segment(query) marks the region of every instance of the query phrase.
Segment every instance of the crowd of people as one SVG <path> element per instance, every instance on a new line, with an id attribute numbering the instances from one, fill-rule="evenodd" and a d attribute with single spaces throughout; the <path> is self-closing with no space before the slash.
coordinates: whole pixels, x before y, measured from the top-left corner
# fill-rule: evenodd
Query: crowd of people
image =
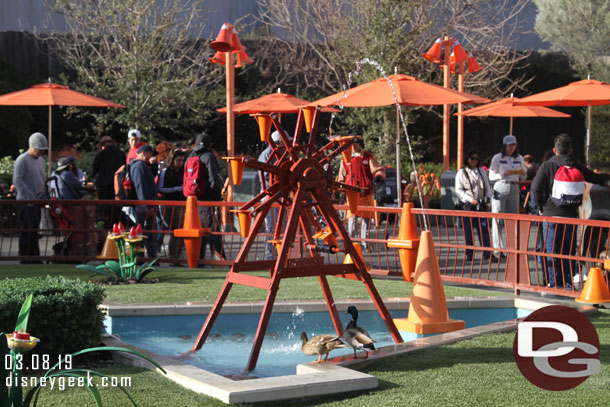
<path id="1" fill-rule="evenodd" d="M 205 175 L 206 192 L 198 199 L 206 201 L 220 201 L 225 180 L 220 175 L 211 135 L 200 133 L 189 148 L 164 142 L 155 149 L 144 141 L 139 130 L 133 129 L 128 132 L 129 151 L 125 156 L 110 136 L 102 137 L 90 172 L 95 184 L 94 189 L 86 185 L 73 157 L 60 157 L 51 178 L 47 179 L 43 155 L 48 148 L 47 139 L 41 132 L 30 135 L 28 150 L 19 156 L 14 163 L 13 181 L 18 201 L 49 198 L 48 192 L 56 199 L 83 199 L 95 192 L 98 199 L 113 199 L 118 195 L 117 174 L 126 171 L 133 187 L 133 200 L 147 201 L 146 204 L 125 206 L 122 213 L 113 210 L 102 215 L 105 230 L 120 220 L 142 225 L 146 236 L 145 243 L 148 257 L 155 258 L 163 244 L 162 234 L 152 232 L 164 229 L 171 230 L 181 227 L 182 206 L 153 204 L 158 200 L 181 201 L 186 199 L 183 190 L 185 163 L 193 156 Z M 579 202 L 577 196 L 565 203 L 566 198 L 558 198 L 557 188 L 566 183 L 557 181 L 558 172 L 576 170 L 587 183 L 609 184 L 610 174 L 595 173 L 572 157 L 572 141 L 565 133 L 555 137 L 553 149 L 548 151 L 539 166 L 532 156 L 519 154 L 517 138 L 511 134 L 503 138 L 501 151 L 492 157 L 487 168 L 476 150 L 467 151 L 462 168 L 456 173 L 455 188 L 459 210 L 500 213 L 525 213 L 548 216 L 576 218 Z M 360 190 L 360 204 L 373 206 L 372 192 L 386 177 L 385 169 L 363 145 L 359 138 L 341 161 L 337 181 L 356 187 Z M 478 237 L 478 245 L 494 249 L 482 251 L 482 257 L 500 259 L 507 246 L 502 219 L 464 216 L 462 220 L 465 244 L 473 247 L 473 234 Z M 536 243 L 539 252 L 575 255 L 575 226 L 544 221 Z M 17 211 L 22 231 L 19 238 L 19 256 L 39 256 L 38 229 L 41 218 L 40 205 L 20 204 Z M 220 228 L 219 208 L 206 206 L 200 208 L 201 225 L 213 232 L 204 238 L 199 258 L 205 258 L 208 244 L 212 257 L 226 260 Z M 543 260 L 548 286 L 571 288 L 571 276 L 576 273 L 577 262 L 554 257 Z M 361 240 L 364 250 L 372 213 L 359 212 L 346 215 L 348 234 Z M 173 259 L 181 259 L 184 243 L 170 234 L 168 256 Z M 274 234 L 276 212 L 270 210 L 264 228 L 269 235 Z M 273 163 L 276 158 L 269 146 L 257 158 L 263 162 Z M 264 259 L 273 259 L 274 244 L 266 244 Z M 280 135 L 276 130 L 270 137 L 281 148 Z M 466 252 L 466 261 L 474 260 L 474 251 L 469 248 Z M 261 185 L 268 185 L 272 179 L 261 179 Z"/>
<path id="2" fill-rule="evenodd" d="M 463 168 L 456 174 L 455 187 L 460 209 L 472 211 L 490 211 L 494 213 L 523 213 L 546 216 L 576 218 L 584 190 L 584 182 L 608 185 L 610 174 L 595 172 L 576 160 L 572 155 L 572 140 L 567 134 L 560 134 L 555 138 L 553 149 L 546 152 L 539 167 L 531 155 L 521 156 L 518 151 L 518 144 L 515 135 L 504 136 L 501 152 L 493 156 L 488 169 L 481 166 L 478 152 L 473 150 L 467 153 Z M 572 225 L 543 221 L 536 239 L 536 249 L 540 252 L 567 255 L 576 255 L 576 228 Z M 473 246 L 473 229 L 476 230 L 480 246 L 498 249 L 506 249 L 506 243 L 502 218 L 491 218 L 491 240 L 489 230 L 488 219 L 475 217 L 463 217 L 463 226 L 466 245 Z M 545 258 L 538 255 L 538 261 L 543 264 L 547 287 L 572 289 L 572 276 L 578 274 L 578 265 L 576 261 L 553 257 Z M 473 249 L 468 249 L 465 256 L 468 261 L 473 260 Z M 497 259 L 502 256 L 502 252 L 494 249 L 493 256 Z M 568 174 L 563 178 L 558 177 L 558 173 L 564 171 Z M 483 258 L 489 258 L 489 251 L 483 251 Z M 567 191 L 558 191 L 565 187 Z"/>
<path id="3" fill-rule="evenodd" d="M 206 133 L 199 134 L 189 148 L 169 144 L 167 152 L 158 146 L 157 151 L 144 141 L 139 130 L 133 129 L 128 132 L 129 149 L 126 156 L 109 136 L 103 136 L 97 146 L 99 151 L 94 158 L 90 174 L 94 182 L 91 186 L 84 178 L 84 172 L 77 166 L 75 157 L 65 156 L 59 157 L 51 177 L 47 178 L 44 156 L 48 149 L 47 138 L 41 133 L 33 133 L 29 139 L 29 148 L 15 160 L 13 180 L 17 201 L 44 199 L 70 200 L 87 199 L 114 200 L 118 195 L 117 174 L 125 171 L 133 190 L 132 200 L 149 201 L 141 205 L 126 205 L 119 212 L 116 205 L 67 205 L 58 203 L 53 215 L 61 213 L 60 226 L 69 229 L 90 229 L 95 219 L 100 222 L 104 229 L 110 229 L 114 223 L 141 224 L 147 237 L 144 241 L 148 257 L 156 258 L 163 244 L 163 235 L 152 232 L 163 229 L 171 230 L 181 227 L 183 208 L 179 206 L 152 204 L 151 201 L 182 201 L 187 199 L 182 191 L 185 163 L 188 157 L 197 157 L 208 181 L 205 195 L 197 198 L 206 201 L 220 201 L 224 180 L 219 173 L 218 163 L 212 149 L 212 138 Z M 18 204 L 18 220 L 22 230 L 19 240 L 19 256 L 30 257 L 40 256 L 39 239 L 39 228 L 41 221 L 41 206 L 32 204 Z M 200 214 L 203 228 L 209 228 L 213 232 L 204 239 L 200 257 L 204 259 L 208 243 L 212 255 L 219 259 L 225 259 L 221 236 L 215 234 L 220 231 L 218 209 L 213 207 L 203 207 Z M 177 261 L 173 265 L 181 265 L 177 260 L 182 257 L 183 241 L 170 235 L 168 247 L 168 257 Z M 71 240 L 65 247 L 73 248 L 72 240 L 79 244 L 88 238 L 76 236 L 72 232 L 68 235 Z M 36 259 L 23 259 L 23 263 L 40 262 Z M 74 224 L 84 220 L 91 225 Z M 160 158 L 159 151 L 164 151 L 164 156 Z M 62 251 L 63 255 L 76 254 Z"/>

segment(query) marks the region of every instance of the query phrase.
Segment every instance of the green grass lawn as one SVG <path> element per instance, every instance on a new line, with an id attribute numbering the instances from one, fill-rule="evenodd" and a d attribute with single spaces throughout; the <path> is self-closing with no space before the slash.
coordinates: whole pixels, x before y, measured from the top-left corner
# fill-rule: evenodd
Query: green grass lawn
<path id="1" fill-rule="evenodd" d="M 610 391 L 610 311 L 606 310 L 590 318 L 597 330 L 601 345 L 601 372 L 574 389 L 560 392 L 552 392 L 539 389 L 528 382 L 520 373 L 514 361 L 512 349 L 515 333 L 491 334 L 444 347 L 428 349 L 373 363 L 362 370 L 379 378 L 380 384 L 378 389 L 309 399 L 256 404 L 247 406 L 277 407 L 290 406 L 302 407 L 309 406 L 315 407 L 446 406 L 601 406 L 608 405 Z M 225 406 L 220 401 L 194 393 L 174 384 L 157 373 L 125 366 L 116 366 L 112 368 L 102 369 L 105 373 L 132 377 L 132 385 L 129 390 L 139 406 L 152 407 L 168 405 L 186 407 L 211 406 Z M 94 406 L 93 402 L 86 389 L 73 389 L 62 391 L 50 391 L 46 389 L 42 394 L 39 406 Z M 116 388 L 100 389 L 105 406 L 129 406 L 127 399 Z"/>
<path id="2" fill-rule="evenodd" d="M 226 275 L 227 269 L 174 269 L 163 268 L 150 274 L 149 278 L 158 278 L 161 282 L 154 284 L 122 285 L 106 286 L 107 301 L 123 304 L 204 302 L 214 301 L 222 286 Z M 83 270 L 77 270 L 73 265 L 0 265 L 0 279 L 7 278 L 57 276 L 61 275 L 70 278 L 77 278 L 83 280 L 91 280 L 90 274 Z M 324 299 L 317 277 L 283 279 L 277 296 L 277 300 L 301 300 Z M 349 299 L 370 298 L 363 283 L 342 278 L 328 277 L 334 299 Z M 375 279 L 375 285 L 383 298 L 407 297 L 411 295 L 412 284 L 399 280 Z M 228 297 L 228 301 L 253 301 L 265 299 L 266 291 L 254 288 L 234 285 Z M 469 296 L 511 295 L 512 292 L 481 290 L 446 285 L 445 290 L 446 297 Z M 261 272 L 252 274 L 268 277 L 268 273 Z"/>

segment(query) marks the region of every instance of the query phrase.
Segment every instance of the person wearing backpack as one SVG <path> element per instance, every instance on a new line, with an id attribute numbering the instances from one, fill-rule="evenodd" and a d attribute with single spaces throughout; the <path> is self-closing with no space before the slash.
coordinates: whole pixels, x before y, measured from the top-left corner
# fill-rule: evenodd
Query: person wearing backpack
<path id="1" fill-rule="evenodd" d="M 157 189 L 152 171 L 150 167 L 150 159 L 155 155 L 155 150 L 149 145 L 145 144 L 138 148 L 136 159 L 132 160 L 130 165 L 129 172 L 137 200 L 146 201 L 158 200 Z M 136 205 L 136 223 L 142 225 L 143 230 L 150 231 L 155 229 L 156 221 L 156 205 Z M 149 233 L 144 234 L 148 237 L 145 239 L 145 246 L 147 251 L 148 257 L 153 258 L 157 257 L 157 242 L 156 235 Z"/>
<path id="2" fill-rule="evenodd" d="M 379 164 L 371 152 L 364 150 L 364 142 L 360 137 L 352 146 L 351 159 L 347 163 L 341 160 L 340 168 L 337 181 L 360 188 L 361 192 L 359 197 L 360 205 L 367 206 L 374 206 L 372 194 L 375 185 L 383 182 L 386 176 L 384 167 Z M 368 230 L 372 213 L 370 212 L 357 213 L 362 216 L 362 220 L 359 224 L 356 213 L 348 218 L 348 234 L 353 238 L 358 237 L 358 226 L 360 226 L 360 244 L 363 250 L 367 250 L 367 244 L 365 240 L 368 236 Z M 354 132 L 348 135 L 356 135 Z"/>
<path id="3" fill-rule="evenodd" d="M 185 165 L 183 192 L 185 196 L 196 195 L 198 200 L 207 201 L 220 201 L 224 181 L 219 173 L 218 163 L 212 149 L 212 139 L 209 134 L 202 132 L 195 138 L 195 146 L 193 150 L 190 154 Z M 209 243 L 212 256 L 222 259 L 226 259 L 223 248 L 222 236 L 215 233 L 220 231 L 220 220 L 217 214 L 217 208 L 208 206 L 202 207 L 200 205 L 199 209 L 203 228 L 210 228 L 211 234 L 202 238 L 201 259 L 205 258 L 205 252 L 207 243 Z M 196 156 L 199 160 L 198 165 L 190 159 Z"/>
<path id="4" fill-rule="evenodd" d="M 555 138 L 553 151 L 555 155 L 541 165 L 533 181 L 531 188 L 533 200 L 539 215 L 572 218 L 578 218 L 578 208 L 581 204 L 585 186 L 585 182 L 610 186 L 610 173 L 596 173 L 577 161 L 572 155 L 572 139 L 566 134 L 562 133 Z M 567 255 L 575 255 L 578 240 L 576 235 L 577 229 L 574 225 L 543 222 L 543 229 L 545 233 L 545 248 L 547 253 Z M 546 258 L 546 267 L 548 282 L 548 287 L 572 290 L 572 276 L 578 272 L 577 262 L 566 259 L 556 258 Z"/>

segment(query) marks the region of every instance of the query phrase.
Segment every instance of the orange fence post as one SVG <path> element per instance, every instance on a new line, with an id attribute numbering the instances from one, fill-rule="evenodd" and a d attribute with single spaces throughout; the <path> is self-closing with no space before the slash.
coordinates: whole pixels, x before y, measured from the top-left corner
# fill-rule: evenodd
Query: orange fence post
<path id="1" fill-rule="evenodd" d="M 416 264 L 420 239 L 418 237 L 416 221 L 414 214 L 412 213 L 413 203 L 410 202 L 403 205 L 398 239 L 389 239 L 386 246 L 393 248 L 398 248 L 400 261 L 404 280 L 412 283 L 413 279 L 412 275 L 415 271 Z"/>

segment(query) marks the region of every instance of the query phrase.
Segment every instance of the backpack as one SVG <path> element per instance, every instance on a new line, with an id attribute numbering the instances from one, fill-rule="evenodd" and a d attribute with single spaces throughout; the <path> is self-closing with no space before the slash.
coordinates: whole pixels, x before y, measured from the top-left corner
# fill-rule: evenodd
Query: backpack
<path id="1" fill-rule="evenodd" d="M 195 155 L 188 158 L 185 164 L 184 170 L 183 187 L 183 193 L 185 197 L 191 196 L 195 196 L 199 199 L 203 198 L 207 191 L 208 184 L 207 177 L 207 169 L 202 164 L 198 155 Z"/>
<path id="2" fill-rule="evenodd" d="M 370 155 L 366 152 L 364 152 L 360 155 L 353 155 L 348 166 L 348 173 L 346 177 L 346 183 L 349 185 L 368 190 L 371 188 L 371 183 L 372 177 L 369 165 Z"/>
<path id="3" fill-rule="evenodd" d="M 581 171 L 572 166 L 562 165 L 558 169 L 555 174 L 551 194 L 551 199 L 554 205 L 558 207 L 576 208 L 582 204 L 583 196 L 585 188 L 585 184 L 584 177 Z"/>
<path id="4" fill-rule="evenodd" d="M 130 174 L 130 166 L 131 165 L 127 164 L 122 166 L 115 172 L 114 176 L 114 180 L 115 198 L 119 200 L 137 200 L 137 196 L 134 189 Z"/>

